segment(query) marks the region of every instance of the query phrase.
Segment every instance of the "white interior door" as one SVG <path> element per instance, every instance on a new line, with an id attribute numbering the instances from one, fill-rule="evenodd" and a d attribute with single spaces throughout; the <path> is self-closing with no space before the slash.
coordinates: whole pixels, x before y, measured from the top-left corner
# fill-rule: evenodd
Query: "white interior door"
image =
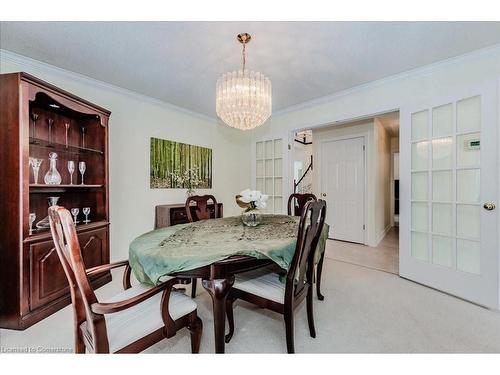
<path id="1" fill-rule="evenodd" d="M 364 136 L 355 138 L 321 142 L 321 181 L 322 197 L 327 203 L 327 221 L 330 225 L 330 238 L 351 242 L 364 243 L 364 202 L 365 180 L 364 141 Z"/>
<path id="2" fill-rule="evenodd" d="M 498 141 L 497 94 L 496 85 L 492 84 L 450 96 L 401 110 L 400 187 L 400 275 L 405 277 L 488 307 L 498 308 L 498 213 L 491 204 L 497 203 L 498 185 Z"/>

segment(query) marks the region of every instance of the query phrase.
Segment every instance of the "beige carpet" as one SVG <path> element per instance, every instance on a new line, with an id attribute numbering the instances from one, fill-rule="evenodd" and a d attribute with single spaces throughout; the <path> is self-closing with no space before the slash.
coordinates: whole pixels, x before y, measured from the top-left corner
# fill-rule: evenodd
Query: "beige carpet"
<path id="1" fill-rule="evenodd" d="M 381 241 L 377 247 L 370 247 L 358 244 L 340 241 L 331 240 L 327 241 L 326 256 L 331 259 L 354 264 L 396 274 L 399 274 L 399 234 L 397 228 L 392 228 Z"/>
<path id="2" fill-rule="evenodd" d="M 325 300 L 314 302 L 317 333 L 317 339 L 309 338 L 304 305 L 296 311 L 296 349 L 297 353 L 374 352 L 500 352 L 500 313 L 488 310 L 442 293 L 405 280 L 391 274 L 332 260 L 326 258 L 323 281 Z M 228 353 L 286 353 L 284 326 L 281 316 L 239 301 L 235 306 L 236 331 L 232 341 L 226 348 Z M 68 307 L 24 331 L 0 330 L 0 345 L 4 348 L 20 347 L 63 348 L 71 349 L 73 340 L 72 325 L 72 310 Z M 201 353 L 213 353 L 213 330 L 211 314 L 211 300 L 200 286 L 197 301 L 204 324 L 204 335 L 202 339 Z M 148 353 L 188 353 L 190 349 L 188 333 L 184 330 L 171 339 L 162 341 L 149 349 Z M 99 296 L 114 294 L 120 288 L 120 275 L 115 275 L 113 283 L 100 289 Z"/>

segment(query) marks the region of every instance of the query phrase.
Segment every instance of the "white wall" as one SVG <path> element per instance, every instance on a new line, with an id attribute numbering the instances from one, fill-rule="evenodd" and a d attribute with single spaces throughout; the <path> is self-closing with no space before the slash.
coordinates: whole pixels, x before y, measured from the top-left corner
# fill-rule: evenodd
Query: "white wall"
<path id="1" fill-rule="evenodd" d="M 374 120 L 374 129 L 376 148 L 376 171 L 375 206 L 374 210 L 375 220 L 375 243 L 378 244 L 383 238 L 392 225 L 391 214 L 392 201 L 391 186 L 391 145 L 390 136 L 387 131 L 376 117 Z"/>
<path id="2" fill-rule="evenodd" d="M 327 125 L 395 110 L 403 106 L 420 101 L 430 95 L 437 96 L 450 90 L 497 79 L 500 75 L 500 45 L 491 48 L 445 61 L 359 86 L 325 97 L 292 107 L 274 114 L 267 124 L 254 130 L 254 138 L 273 136 L 282 136 L 288 139 L 291 131 Z"/>
<path id="3" fill-rule="evenodd" d="M 149 189 L 149 160 L 150 137 L 157 137 L 213 148 L 213 189 L 196 191 L 200 193 L 209 192 L 215 195 L 219 201 L 224 202 L 224 216 L 239 214 L 239 209 L 234 202 L 234 195 L 250 185 L 250 134 L 221 125 L 210 119 L 159 101 L 30 59 L 2 50 L 0 56 L 0 73 L 25 71 L 103 107 L 111 111 L 110 126 L 110 187 L 111 259 L 116 260 L 128 257 L 128 246 L 131 240 L 140 234 L 153 229 L 154 221 L 154 206 L 158 204 L 183 203 L 187 197 L 184 189 Z"/>

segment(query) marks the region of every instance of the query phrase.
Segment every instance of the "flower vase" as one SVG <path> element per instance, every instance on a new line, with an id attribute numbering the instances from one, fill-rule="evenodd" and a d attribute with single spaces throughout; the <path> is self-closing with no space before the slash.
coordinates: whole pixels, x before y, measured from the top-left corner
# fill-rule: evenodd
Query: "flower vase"
<path id="1" fill-rule="evenodd" d="M 255 227 L 261 223 L 262 216 L 260 210 L 256 209 L 249 209 L 251 210 L 246 210 L 242 212 L 242 221 L 245 226 L 251 227 Z"/>

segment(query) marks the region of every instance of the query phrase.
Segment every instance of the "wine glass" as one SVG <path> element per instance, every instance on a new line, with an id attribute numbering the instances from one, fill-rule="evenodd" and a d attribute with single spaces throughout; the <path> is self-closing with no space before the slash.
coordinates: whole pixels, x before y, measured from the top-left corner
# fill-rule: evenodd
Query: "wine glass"
<path id="1" fill-rule="evenodd" d="M 36 214 L 34 213 L 29 213 L 29 235 L 32 235 L 33 233 L 33 224 L 36 219 Z"/>
<path id="2" fill-rule="evenodd" d="M 81 181 L 81 185 L 84 185 L 84 174 L 86 170 L 86 163 L 84 161 L 80 161 L 79 164 L 79 170 L 81 174 L 82 178 Z"/>
<path id="3" fill-rule="evenodd" d="M 79 208 L 71 208 L 71 214 L 73 215 L 74 219 L 74 224 L 80 223 L 77 221 L 77 217 L 79 213 Z"/>
<path id="4" fill-rule="evenodd" d="M 82 143 L 81 147 L 84 148 L 85 148 L 85 139 L 86 129 L 85 127 L 81 127 Z"/>
<path id="5" fill-rule="evenodd" d="M 88 222 L 89 224 L 90 220 L 88 218 L 89 213 L 90 215 L 90 207 L 84 207 L 83 209 L 83 213 L 85 216 L 85 220 L 83 222 L 87 224 Z"/>
<path id="6" fill-rule="evenodd" d="M 38 176 L 40 167 L 43 161 L 43 159 L 39 159 L 31 157 L 29 159 L 29 165 L 32 167 L 33 171 L 34 180 L 34 184 L 38 184 Z"/>
<path id="7" fill-rule="evenodd" d="M 68 133 L 70 128 L 70 124 L 68 123 L 63 124 L 65 125 L 65 147 L 68 148 Z"/>
<path id="8" fill-rule="evenodd" d="M 35 143 L 39 143 L 35 140 L 36 138 L 36 121 L 38 120 L 39 116 L 38 114 L 32 112 L 31 114 L 32 126 L 32 142 Z"/>
<path id="9" fill-rule="evenodd" d="M 72 176 L 75 170 L 75 162 L 71 160 L 69 162 L 68 160 L 67 167 L 70 174 L 70 185 L 73 185 Z"/>
<path id="10" fill-rule="evenodd" d="M 50 146 L 52 146 L 52 129 L 54 122 L 55 121 L 51 118 L 46 119 L 48 126 L 48 141 Z"/>

